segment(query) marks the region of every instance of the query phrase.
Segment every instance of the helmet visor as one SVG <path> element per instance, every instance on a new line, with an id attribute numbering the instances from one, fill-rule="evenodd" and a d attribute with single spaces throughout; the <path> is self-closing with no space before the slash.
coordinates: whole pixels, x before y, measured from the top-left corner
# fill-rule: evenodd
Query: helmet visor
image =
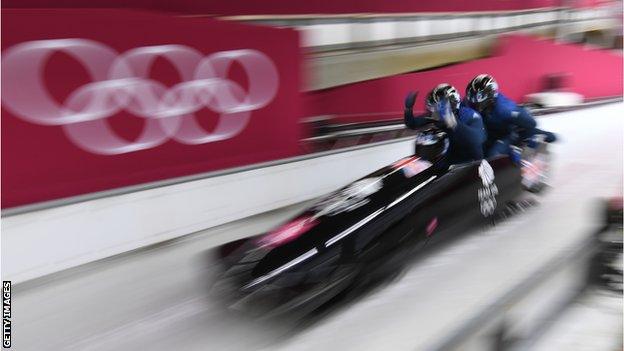
<path id="1" fill-rule="evenodd" d="M 475 102 L 476 102 L 480 103 L 485 101 L 488 97 L 488 96 L 489 95 L 482 91 L 478 91 L 473 97 Z"/>

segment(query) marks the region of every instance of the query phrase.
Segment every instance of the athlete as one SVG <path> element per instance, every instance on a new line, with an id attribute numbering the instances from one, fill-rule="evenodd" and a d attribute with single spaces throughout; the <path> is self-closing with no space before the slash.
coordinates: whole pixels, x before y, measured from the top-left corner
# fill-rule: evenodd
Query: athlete
<path id="1" fill-rule="evenodd" d="M 461 104 L 461 98 L 457 90 L 449 84 L 439 84 L 426 97 L 425 102 L 427 113 L 414 117 L 413 108 L 417 93 L 409 92 L 405 100 L 404 122 L 409 129 L 416 129 L 422 127 L 429 123 L 433 123 L 439 128 L 445 131 L 448 136 L 449 145 L 445 157 L 446 163 L 450 165 L 483 159 L 483 144 L 486 140 L 485 129 L 480 115 L 470 107 Z"/>
<path id="2" fill-rule="evenodd" d="M 535 148 L 539 139 L 545 142 L 555 142 L 556 136 L 552 133 L 536 128 L 537 123 L 528 110 L 519 106 L 511 100 L 499 92 L 498 84 L 491 75 L 481 74 L 472 79 L 466 89 L 466 98 L 463 104 L 471 107 L 482 115 L 487 132 L 487 138 L 484 151 L 487 158 L 502 154 L 509 154 L 514 160 L 519 157 L 516 153 L 518 149 L 513 146 L 520 142 L 526 143 L 529 148 Z"/>

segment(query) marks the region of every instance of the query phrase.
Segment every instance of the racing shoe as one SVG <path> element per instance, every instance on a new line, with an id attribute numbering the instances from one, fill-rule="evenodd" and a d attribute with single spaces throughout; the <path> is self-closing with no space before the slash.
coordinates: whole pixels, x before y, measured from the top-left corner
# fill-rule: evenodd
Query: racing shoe
<path id="1" fill-rule="evenodd" d="M 550 155 L 547 149 L 547 143 L 542 142 L 535 148 L 525 148 L 520 162 L 522 169 L 522 184 L 525 189 L 526 190 L 533 193 L 539 193 L 548 185 L 547 182 L 550 175 Z"/>

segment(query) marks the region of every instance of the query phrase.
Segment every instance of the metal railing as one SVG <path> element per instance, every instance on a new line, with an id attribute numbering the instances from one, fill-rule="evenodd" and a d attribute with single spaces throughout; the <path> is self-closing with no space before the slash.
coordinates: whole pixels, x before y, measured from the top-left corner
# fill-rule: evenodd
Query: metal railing
<path id="1" fill-rule="evenodd" d="M 280 27 L 294 28 L 302 33 L 302 46 L 314 52 L 319 52 L 349 49 L 358 49 L 384 45 L 413 43 L 469 36 L 480 36 L 544 26 L 568 25 L 572 23 L 614 18 L 611 7 L 605 6 L 591 9 L 577 9 L 562 7 L 517 11 L 509 11 L 457 13 L 362 14 L 340 15 L 268 16 L 245 16 L 223 17 L 227 19 Z"/>

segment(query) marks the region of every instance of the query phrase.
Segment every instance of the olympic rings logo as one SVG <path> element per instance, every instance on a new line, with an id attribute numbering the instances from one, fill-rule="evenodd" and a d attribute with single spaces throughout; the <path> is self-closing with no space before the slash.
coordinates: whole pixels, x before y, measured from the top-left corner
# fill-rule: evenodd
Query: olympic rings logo
<path id="1" fill-rule="evenodd" d="M 240 133 L 248 123 L 252 111 L 262 108 L 271 102 L 276 94 L 279 82 L 277 69 L 271 59 L 259 51 L 248 49 L 218 52 L 204 57 L 199 51 L 182 45 L 166 45 L 139 47 L 120 54 L 113 49 L 99 42 L 83 39 L 55 39 L 21 43 L 4 51 L 2 57 L 2 101 L 6 109 L 21 119 L 38 125 L 61 126 L 69 139 L 76 145 L 86 151 L 103 155 L 121 154 L 156 147 L 171 139 L 184 144 L 195 145 L 228 139 Z M 47 60 L 54 52 L 66 53 L 84 65 L 92 80 L 71 93 L 63 104 L 59 104 L 47 91 L 41 75 Z M 105 120 L 121 111 L 125 111 L 145 119 L 143 129 L 135 141 L 128 141 L 115 134 Z M 151 66 L 157 57 L 162 57 L 172 64 L 181 77 L 181 82 L 169 88 L 159 82 L 148 78 Z M 206 107 L 220 115 L 215 130 L 208 132 L 200 125 L 194 113 Z M 239 62 L 248 77 L 248 91 L 226 77 L 233 62 Z"/>

